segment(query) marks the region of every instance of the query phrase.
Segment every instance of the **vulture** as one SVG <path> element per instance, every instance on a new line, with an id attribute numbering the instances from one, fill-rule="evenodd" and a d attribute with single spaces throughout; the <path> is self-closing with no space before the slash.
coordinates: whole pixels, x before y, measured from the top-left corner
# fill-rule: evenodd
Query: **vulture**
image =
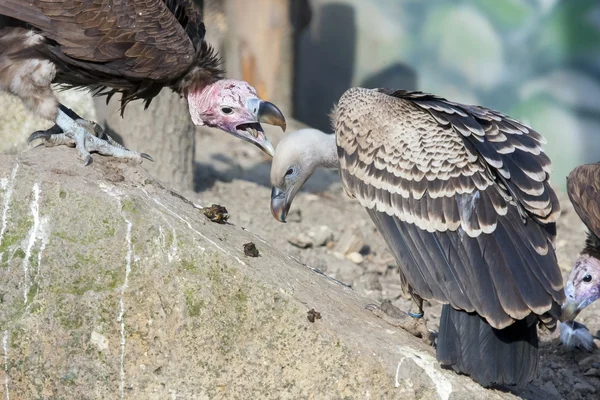
<path id="1" fill-rule="evenodd" d="M 570 347 L 580 347 L 590 350 L 593 346 L 593 337 L 584 326 L 574 321 L 579 312 L 596 300 L 600 298 L 600 162 L 578 166 L 567 176 L 567 192 L 570 200 L 577 214 L 588 229 L 585 245 L 574 265 L 568 277 L 565 287 L 566 301 L 563 305 L 562 310 L 561 338 L 562 342 Z"/>
<path id="2" fill-rule="evenodd" d="M 522 386 L 536 377 L 539 359 L 537 325 L 554 331 L 564 298 L 563 283 L 554 250 L 557 219 L 560 213 L 559 202 L 549 183 L 551 162 L 541 148 L 545 141 L 539 133 L 510 117 L 484 107 L 459 104 L 431 94 L 401 90 L 351 88 L 344 93 L 332 113 L 333 135 L 314 130 L 293 132 L 285 136 L 277 147 L 271 169 L 271 212 L 277 220 L 284 222 L 294 196 L 317 167 L 338 168 L 344 190 L 365 208 L 396 258 L 404 287 L 413 300 L 409 315 L 414 318 L 423 317 L 423 299 L 444 303 L 436 345 L 436 358 L 446 367 L 470 376 L 483 386 L 504 385 Z"/>
<path id="3" fill-rule="evenodd" d="M 98 125 L 82 119 L 72 111 L 58 102 L 50 85 L 57 84 L 67 88 L 87 88 L 95 95 L 107 95 L 107 102 L 116 92 L 121 94 L 121 116 L 129 101 L 142 100 L 146 108 L 164 87 L 168 87 L 187 99 L 193 124 L 215 127 L 256 145 L 272 157 L 274 151 L 259 122 L 278 125 L 285 131 L 285 117 L 275 105 L 259 98 L 255 89 L 244 81 L 225 79 L 220 60 L 214 49 L 205 40 L 205 26 L 202 20 L 201 6 L 193 6 L 191 0 L 1 0 L 0 5 L 0 89 L 19 97 L 32 114 L 56 122 L 50 130 L 34 132 L 28 141 L 40 138 L 51 144 L 74 144 L 87 165 L 91 160 L 90 151 L 121 158 L 152 159 L 146 154 L 127 150 L 111 139 L 103 140 L 96 136 Z"/>

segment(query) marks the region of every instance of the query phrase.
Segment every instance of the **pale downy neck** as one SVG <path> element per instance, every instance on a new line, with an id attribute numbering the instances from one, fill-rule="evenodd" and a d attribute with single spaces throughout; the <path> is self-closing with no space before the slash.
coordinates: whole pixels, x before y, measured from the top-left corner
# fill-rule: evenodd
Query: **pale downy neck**
<path id="1" fill-rule="evenodd" d="M 339 160 L 337 152 L 336 138 L 335 134 L 327 134 L 320 131 L 317 139 L 316 137 L 317 142 L 315 147 L 316 151 L 316 161 L 319 167 L 328 168 L 332 168 L 336 169 L 339 168 Z"/>

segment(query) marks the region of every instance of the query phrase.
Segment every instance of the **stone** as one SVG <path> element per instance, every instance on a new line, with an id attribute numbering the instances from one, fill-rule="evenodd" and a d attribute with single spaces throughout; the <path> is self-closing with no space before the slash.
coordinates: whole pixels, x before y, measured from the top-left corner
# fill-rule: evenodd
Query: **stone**
<path id="1" fill-rule="evenodd" d="M 596 389 L 590 384 L 587 382 L 581 381 L 576 383 L 573 387 L 574 390 L 579 392 L 586 393 L 596 393 Z"/>
<path id="2" fill-rule="evenodd" d="M 295 209 L 290 210 L 286 218 L 286 222 L 290 223 L 291 222 L 300 223 L 302 220 L 302 214 L 300 209 L 297 208 Z"/>
<path id="3" fill-rule="evenodd" d="M 354 230 L 345 230 L 339 238 L 338 242 L 334 248 L 334 250 L 344 255 L 354 252 L 359 252 L 364 248 L 365 244 L 364 238 L 360 231 Z"/>
<path id="4" fill-rule="evenodd" d="M 593 364 L 599 360 L 599 356 L 595 355 L 592 354 L 581 359 L 578 363 L 579 366 L 583 368 L 589 368 Z"/>
<path id="5" fill-rule="evenodd" d="M 346 257 L 347 259 L 356 264 L 361 264 L 364 260 L 364 258 L 360 253 L 356 252 L 352 252 L 346 255 Z"/>
<path id="6" fill-rule="evenodd" d="M 313 239 L 314 245 L 318 247 L 322 246 L 326 246 L 326 245 L 334 240 L 334 234 L 332 230 L 328 226 L 322 225 L 308 233 Z"/>
<path id="7" fill-rule="evenodd" d="M 362 398 L 443 399 L 457 398 L 518 399 L 511 393 L 484 389 L 466 377 L 439 367 L 434 350 L 403 330 L 390 327 L 363 307 L 371 301 L 357 292 L 307 268 L 268 243 L 260 243 L 260 258 L 245 258 L 242 245 L 256 239 L 252 233 L 232 224 L 213 224 L 197 208 L 163 188 L 141 166 L 96 155 L 91 166 L 84 167 L 75 150 L 64 147 L 40 148 L 14 156 L 0 155 L 0 277 L 2 281 L 0 309 L 0 338 L 3 344 L 0 366 L 1 395 L 6 398 L 126 398 L 130 399 L 207 398 Z M 307 318 L 307 304 L 323 316 L 312 324 Z M 113 171 L 124 178 L 114 183 L 106 178 Z M 361 268 L 347 261 L 338 261 L 346 267 Z"/>
<path id="8" fill-rule="evenodd" d="M 554 384 L 550 381 L 548 381 L 542 385 L 542 389 L 552 395 L 556 396 L 560 396 L 560 394 Z"/>
<path id="9" fill-rule="evenodd" d="M 304 249 L 313 247 L 313 239 L 305 233 L 302 233 L 296 236 L 295 236 L 288 240 L 289 243 L 299 248 Z"/>

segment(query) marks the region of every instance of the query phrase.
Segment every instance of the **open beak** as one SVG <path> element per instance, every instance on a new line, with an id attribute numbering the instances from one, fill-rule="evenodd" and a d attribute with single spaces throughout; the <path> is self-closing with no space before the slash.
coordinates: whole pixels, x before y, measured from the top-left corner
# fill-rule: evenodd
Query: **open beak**
<path id="1" fill-rule="evenodd" d="M 270 156 L 274 156 L 275 150 L 273 146 L 267 138 L 262 128 L 261 123 L 279 126 L 285 131 L 286 127 L 286 122 L 282 112 L 272 103 L 255 98 L 249 101 L 247 107 L 254 120 L 246 123 L 239 124 L 236 128 L 238 136 L 247 141 L 254 144 Z"/>
<path id="2" fill-rule="evenodd" d="M 271 213 L 275 219 L 281 222 L 286 222 L 286 217 L 288 213 L 290 205 L 287 200 L 286 194 L 277 187 L 273 187 L 271 194 Z"/>
<path id="3" fill-rule="evenodd" d="M 237 132 L 236 135 L 242 139 L 255 145 L 272 157 L 274 156 L 275 150 L 273 146 L 268 139 L 264 133 L 260 124 L 256 122 L 257 123 L 247 123 L 241 124 L 236 127 Z"/>

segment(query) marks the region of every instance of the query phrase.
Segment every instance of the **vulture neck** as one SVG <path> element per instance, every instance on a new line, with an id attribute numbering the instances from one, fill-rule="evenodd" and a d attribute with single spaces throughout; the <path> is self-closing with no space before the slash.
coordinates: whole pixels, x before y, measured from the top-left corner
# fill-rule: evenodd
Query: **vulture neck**
<path id="1" fill-rule="evenodd" d="M 318 167 L 339 169 L 339 159 L 337 153 L 336 137 L 335 134 L 328 134 L 320 131 L 314 130 L 310 136 L 304 143 L 311 148 L 311 156 L 314 157 L 313 163 Z"/>
<path id="2" fill-rule="evenodd" d="M 595 258 L 600 259 L 600 239 L 592 232 L 588 231 L 586 240 L 585 247 L 581 253 L 583 255 L 589 255 Z"/>

